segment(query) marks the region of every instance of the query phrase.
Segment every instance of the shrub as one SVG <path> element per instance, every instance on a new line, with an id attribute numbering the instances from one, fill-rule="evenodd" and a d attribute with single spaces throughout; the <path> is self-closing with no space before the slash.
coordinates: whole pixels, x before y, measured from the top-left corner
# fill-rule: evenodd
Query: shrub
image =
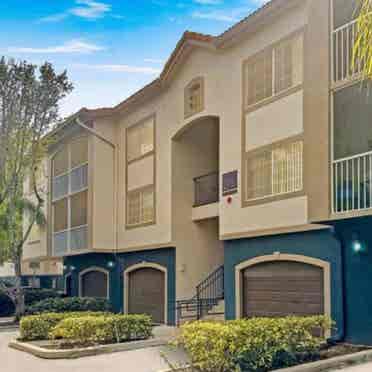
<path id="1" fill-rule="evenodd" d="M 100 298 L 88 298 L 70 297 L 68 298 L 51 298 L 43 300 L 32 305 L 28 307 L 26 311 L 27 315 L 31 315 L 43 313 L 48 312 L 58 313 L 65 312 L 80 312 L 91 311 L 96 312 L 98 311 L 107 312 L 111 310 L 110 302 L 106 299 Z"/>
<path id="2" fill-rule="evenodd" d="M 62 339 L 72 344 L 76 343 L 81 344 L 93 344 L 118 343 L 133 340 L 146 339 L 150 337 L 152 332 L 152 322 L 151 317 L 144 315 L 110 315 L 108 316 L 88 316 L 76 318 L 67 318 L 58 323 L 50 332 L 49 337 L 53 339 Z"/>
<path id="3" fill-rule="evenodd" d="M 25 305 L 28 306 L 46 299 L 53 298 L 60 298 L 64 296 L 64 294 L 55 290 L 51 289 L 45 289 L 27 288 L 24 293 L 25 295 Z"/>
<path id="4" fill-rule="evenodd" d="M 332 327 L 332 321 L 326 317 L 320 316 L 318 317 L 293 317 L 270 319 L 272 318 L 257 318 L 225 322 L 200 322 L 188 323 L 181 328 L 181 334 L 178 340 L 178 344 L 182 345 L 189 354 L 194 366 L 204 372 L 226 372 L 243 370 L 264 372 L 274 368 L 280 368 L 296 364 L 302 361 L 314 359 L 319 353 L 320 347 L 325 338 L 315 336 L 316 331 L 323 330 L 323 334 Z"/>
<path id="5" fill-rule="evenodd" d="M 20 338 L 25 341 L 46 340 L 52 328 L 56 326 L 60 322 L 64 319 L 69 318 L 73 318 L 89 316 L 101 316 L 105 314 L 101 312 L 78 312 L 74 313 L 46 313 L 42 314 L 23 317 L 20 322 Z"/>

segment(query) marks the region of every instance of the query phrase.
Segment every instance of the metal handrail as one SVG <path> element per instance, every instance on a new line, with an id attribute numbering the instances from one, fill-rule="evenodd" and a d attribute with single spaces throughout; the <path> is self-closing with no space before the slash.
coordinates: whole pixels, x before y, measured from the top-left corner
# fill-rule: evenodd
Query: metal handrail
<path id="1" fill-rule="evenodd" d="M 218 202 L 219 198 L 219 172 L 213 172 L 193 178 L 194 184 L 194 207 L 210 204 Z"/>

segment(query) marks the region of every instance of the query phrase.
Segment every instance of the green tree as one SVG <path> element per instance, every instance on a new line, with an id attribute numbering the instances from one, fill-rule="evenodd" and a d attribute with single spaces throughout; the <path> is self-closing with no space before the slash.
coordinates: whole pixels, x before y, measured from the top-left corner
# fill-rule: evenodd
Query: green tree
<path id="1" fill-rule="evenodd" d="M 361 3 L 358 6 L 358 10 L 359 12 L 357 22 L 358 22 L 357 31 L 356 41 L 354 46 L 353 55 L 353 65 L 358 64 L 361 60 L 362 72 L 363 78 L 368 79 L 372 79 L 372 0 L 357 0 Z"/>
<path id="2" fill-rule="evenodd" d="M 24 61 L 18 62 L 2 57 L 0 61 L 0 261 L 8 260 L 14 263 L 16 282 L 15 300 L 16 306 L 16 315 L 20 316 L 24 310 L 24 304 L 21 283 L 21 266 L 23 247 L 35 223 L 42 226 L 46 223 L 43 211 L 46 196 L 46 192 L 37 181 L 37 175 L 42 166 L 42 161 L 50 144 L 45 136 L 59 120 L 58 110 L 60 101 L 74 89 L 68 79 L 66 71 L 58 74 L 50 63 L 44 63 L 40 68 Z M 26 199 L 23 192 L 23 188 L 27 179 L 31 192 Z"/>

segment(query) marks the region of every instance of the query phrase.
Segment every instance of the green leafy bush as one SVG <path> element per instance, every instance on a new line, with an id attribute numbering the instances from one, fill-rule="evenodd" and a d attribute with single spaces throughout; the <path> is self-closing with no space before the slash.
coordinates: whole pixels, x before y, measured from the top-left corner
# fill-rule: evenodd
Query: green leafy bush
<path id="1" fill-rule="evenodd" d="M 73 344 L 95 344 L 118 343 L 132 340 L 147 339 L 151 336 L 152 330 L 152 322 L 151 317 L 144 315 L 111 315 L 107 316 L 88 316 L 76 318 L 70 317 L 59 322 L 50 332 L 49 337 L 53 339 L 63 339 L 65 342 Z"/>
<path id="2" fill-rule="evenodd" d="M 100 312 L 70 312 L 68 313 L 47 313 L 36 315 L 27 316 L 22 318 L 20 322 L 20 338 L 25 341 L 46 340 L 52 328 L 56 326 L 59 322 L 67 318 L 73 318 L 89 316 L 101 316 L 106 313 Z"/>
<path id="3" fill-rule="evenodd" d="M 51 289 L 44 289 L 29 288 L 25 289 L 25 305 L 28 306 L 46 299 L 55 298 L 60 298 L 64 296 L 64 294 L 55 290 Z"/>
<path id="4" fill-rule="evenodd" d="M 263 318 L 257 318 L 224 322 L 195 322 L 184 325 L 181 329 L 181 334 L 177 343 L 183 346 L 188 353 L 195 367 L 204 372 L 211 372 L 252 371 L 262 372 L 297 364 L 303 361 L 315 359 L 319 354 L 320 346 L 326 339 L 315 336 L 316 332 L 323 334 L 332 327 L 332 322 L 328 317 L 319 316 L 311 317 Z"/>
<path id="5" fill-rule="evenodd" d="M 27 315 L 31 315 L 43 313 L 48 312 L 58 313 L 65 312 L 80 312 L 89 311 L 98 312 L 96 311 L 108 312 L 112 309 L 110 303 L 107 299 L 99 298 L 89 298 L 70 297 L 66 298 L 50 298 L 37 302 L 32 305 L 28 307 L 26 311 Z"/>

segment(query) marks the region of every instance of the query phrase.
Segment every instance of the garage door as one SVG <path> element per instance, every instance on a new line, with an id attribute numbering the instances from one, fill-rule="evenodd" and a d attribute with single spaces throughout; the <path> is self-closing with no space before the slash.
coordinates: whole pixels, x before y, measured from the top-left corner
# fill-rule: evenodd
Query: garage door
<path id="1" fill-rule="evenodd" d="M 323 269 L 315 266 L 297 262 L 275 261 L 256 265 L 248 268 L 243 271 L 243 315 L 246 317 L 274 317 L 292 315 L 302 316 L 303 315 L 313 315 L 324 314 L 324 300 Z"/>
<path id="2" fill-rule="evenodd" d="M 165 276 L 162 271 L 151 268 L 142 268 L 134 271 L 130 273 L 128 278 L 129 280 L 128 312 L 131 314 L 146 314 L 150 315 L 155 323 L 164 323 L 165 321 L 164 317 L 165 289 Z"/>
<path id="3" fill-rule="evenodd" d="M 83 275 L 81 279 L 82 291 L 82 297 L 88 297 L 107 298 L 107 276 L 104 272 L 98 271 L 89 271 Z"/>

